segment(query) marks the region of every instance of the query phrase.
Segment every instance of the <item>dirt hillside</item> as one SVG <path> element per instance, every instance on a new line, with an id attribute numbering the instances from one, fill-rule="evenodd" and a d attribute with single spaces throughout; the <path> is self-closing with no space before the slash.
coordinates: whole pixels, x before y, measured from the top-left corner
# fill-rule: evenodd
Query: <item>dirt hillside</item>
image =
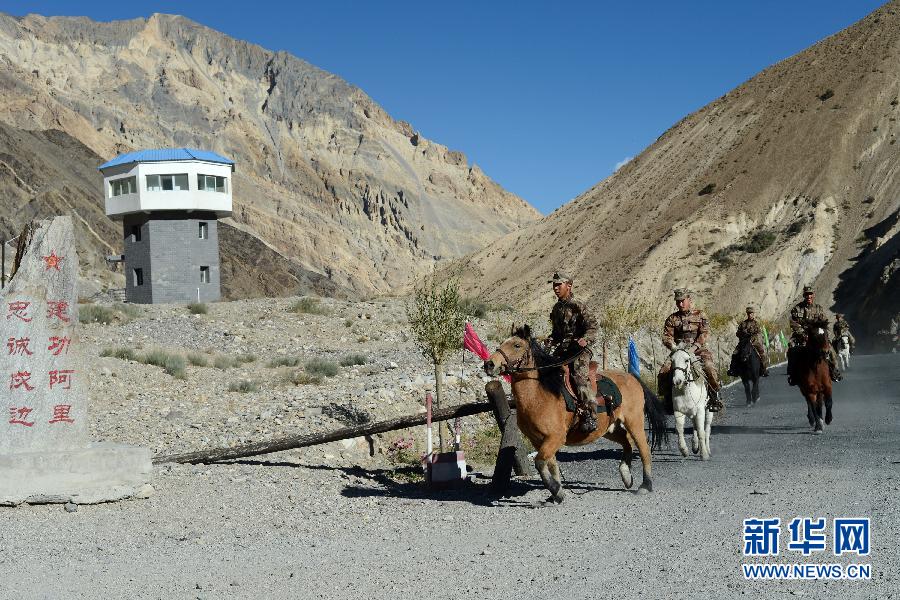
<path id="1" fill-rule="evenodd" d="M 469 289 L 493 299 L 535 305 L 547 301 L 546 276 L 561 265 L 575 273 L 577 293 L 599 303 L 609 300 L 648 300 L 662 307 L 671 305 L 671 289 L 687 285 L 699 293 L 699 303 L 711 311 L 737 313 L 748 303 L 756 304 L 764 317 L 782 316 L 807 284 L 815 286 L 821 304 L 849 313 L 860 329 L 882 329 L 895 311 L 900 262 L 896 241 L 900 206 L 900 148 L 897 144 L 900 88 L 900 2 L 892 2 L 850 27 L 773 66 L 673 126 L 641 154 L 611 176 L 539 222 L 512 234 L 466 259 Z M 867 278 L 853 275 L 865 256 Z M 879 297 L 863 307 L 863 298 Z"/>

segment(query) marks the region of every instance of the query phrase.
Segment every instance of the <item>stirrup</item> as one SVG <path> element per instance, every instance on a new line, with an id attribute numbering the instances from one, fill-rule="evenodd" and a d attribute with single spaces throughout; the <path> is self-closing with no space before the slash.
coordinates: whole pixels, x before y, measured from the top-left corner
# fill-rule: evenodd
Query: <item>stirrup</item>
<path id="1" fill-rule="evenodd" d="M 581 421 L 578 426 L 579 431 L 583 433 L 591 433 L 597 429 L 597 423 L 596 419 L 592 413 L 585 416 Z"/>
<path id="2" fill-rule="evenodd" d="M 721 401 L 717 392 L 715 395 L 711 395 L 708 399 L 706 406 L 706 410 L 713 412 L 718 412 L 724 409 L 724 405 Z"/>

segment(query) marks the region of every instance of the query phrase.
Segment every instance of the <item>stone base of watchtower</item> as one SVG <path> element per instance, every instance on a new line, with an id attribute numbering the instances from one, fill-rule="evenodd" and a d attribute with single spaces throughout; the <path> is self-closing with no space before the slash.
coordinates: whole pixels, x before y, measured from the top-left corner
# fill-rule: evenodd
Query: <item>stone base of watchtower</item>
<path id="1" fill-rule="evenodd" d="M 0 505 L 16 505 L 24 503 L 62 503 L 91 504 L 147 496 L 152 469 L 150 449 L 111 443 L 96 443 L 86 447 L 66 450 L 0 454 Z"/>

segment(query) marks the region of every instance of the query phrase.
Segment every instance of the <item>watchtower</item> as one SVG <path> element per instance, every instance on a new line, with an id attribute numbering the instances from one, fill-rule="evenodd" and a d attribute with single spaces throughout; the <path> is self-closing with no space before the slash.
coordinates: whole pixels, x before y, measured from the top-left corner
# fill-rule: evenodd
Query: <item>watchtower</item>
<path id="1" fill-rule="evenodd" d="M 216 301 L 220 299 L 220 270 L 217 229 L 217 220 L 232 213 L 231 177 L 235 162 L 213 152 L 186 148 L 135 151 L 121 155 L 98 167 L 104 177 L 105 212 L 109 218 L 122 221 L 124 242 L 124 269 L 126 277 L 126 301 L 136 303 L 179 303 Z"/>

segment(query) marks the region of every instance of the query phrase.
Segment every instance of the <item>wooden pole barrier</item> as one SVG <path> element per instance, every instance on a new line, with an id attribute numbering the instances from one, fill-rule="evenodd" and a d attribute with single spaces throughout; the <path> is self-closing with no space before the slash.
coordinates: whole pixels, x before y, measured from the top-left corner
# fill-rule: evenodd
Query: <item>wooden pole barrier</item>
<path id="1" fill-rule="evenodd" d="M 501 440 L 491 484 L 492 490 L 496 492 L 507 490 L 513 470 L 519 476 L 530 474 L 529 463 L 517 424 L 515 411 L 511 410 L 502 386 L 499 381 L 490 381 L 485 387 L 488 399 L 493 409 L 495 418 L 501 433 Z"/>
<path id="2" fill-rule="evenodd" d="M 312 446 L 345 439 L 359 437 L 422 425 L 426 423 L 426 414 L 406 416 L 361 426 L 346 428 L 327 433 L 318 433 L 292 436 L 239 446 L 156 457 L 152 460 L 154 464 L 175 463 L 187 463 L 191 464 L 208 463 L 267 454 L 286 450 Z M 436 410 L 432 413 L 432 421 L 436 422 L 488 412 L 494 409 L 493 404 L 486 402 L 477 402 Z"/>

